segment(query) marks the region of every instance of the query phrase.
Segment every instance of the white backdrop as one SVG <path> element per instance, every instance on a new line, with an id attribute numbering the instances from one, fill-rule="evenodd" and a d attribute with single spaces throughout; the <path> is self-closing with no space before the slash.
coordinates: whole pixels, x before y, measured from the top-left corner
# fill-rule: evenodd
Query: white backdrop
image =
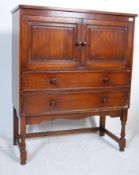
<path id="1" fill-rule="evenodd" d="M 11 10 L 19 4 L 27 4 L 42 5 L 59 7 L 76 8 L 80 9 L 80 8 L 97 10 L 121 12 L 134 13 L 139 13 L 139 4 L 138 0 L 83 0 L 85 1 L 77 0 L 72 0 L 68 1 L 64 0 L 27 0 L 29 1 L 23 0 L 6 0 L 0 2 L 0 15 L 1 19 L 0 24 L 0 133 L 4 134 L 4 135 L 8 133 L 12 134 L 12 103 L 11 94 L 12 90 L 11 81 L 12 76 L 11 75 L 11 69 L 12 69 L 11 65 L 12 59 L 11 55 L 12 55 L 11 47 L 12 47 L 11 43 L 12 35 L 11 36 L 12 29 L 12 25 Z M 134 56 L 133 73 L 132 84 L 131 99 L 131 103 L 128 118 L 127 129 L 132 131 L 134 134 L 138 130 L 139 122 L 139 64 L 139 16 L 136 20 L 135 36 L 134 49 Z M 86 127 L 86 125 L 92 125 L 92 120 L 94 123 L 94 120 L 85 119 L 78 122 L 71 121 L 69 122 L 65 121 L 61 121 L 57 122 L 58 121 L 49 122 L 46 126 L 50 129 L 59 129 L 57 128 L 63 129 L 65 124 L 67 128 L 78 127 Z M 119 120 L 115 119 L 109 119 L 107 126 L 115 129 L 115 130 L 119 128 L 120 124 Z M 42 128 L 46 127 L 43 123 Z"/>

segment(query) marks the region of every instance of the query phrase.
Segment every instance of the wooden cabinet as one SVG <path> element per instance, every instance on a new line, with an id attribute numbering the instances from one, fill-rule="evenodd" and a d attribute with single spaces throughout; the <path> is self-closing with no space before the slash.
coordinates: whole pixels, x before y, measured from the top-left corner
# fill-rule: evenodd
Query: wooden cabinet
<path id="1" fill-rule="evenodd" d="M 25 139 L 29 137 L 37 137 L 53 135 L 78 133 L 85 132 L 99 131 L 100 136 L 108 135 L 118 143 L 121 151 L 123 151 L 126 143 L 125 136 L 125 127 L 130 100 L 130 95 L 132 64 L 133 44 L 134 32 L 135 14 L 129 14 L 109 12 L 104 12 L 85 10 L 79 10 L 55 8 L 35 6 L 21 5 L 13 11 L 13 97 L 14 119 L 14 145 L 18 144 L 20 149 L 21 159 L 21 164 L 26 164 L 26 148 Z M 26 133 L 26 125 L 38 124 L 46 120 L 67 119 L 80 119 L 88 117 L 94 115 L 100 115 L 100 125 L 95 128 L 84 128 L 65 131 L 55 131 L 39 133 Z M 106 116 L 115 117 L 119 117 L 121 121 L 121 134 L 120 139 L 105 128 Z"/>

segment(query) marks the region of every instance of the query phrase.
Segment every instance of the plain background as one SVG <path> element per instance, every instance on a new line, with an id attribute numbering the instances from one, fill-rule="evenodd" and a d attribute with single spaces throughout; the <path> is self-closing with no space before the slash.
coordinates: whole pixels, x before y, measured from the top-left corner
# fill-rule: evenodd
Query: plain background
<path id="1" fill-rule="evenodd" d="M 12 38 L 12 19 L 11 10 L 19 4 L 27 4 L 42 5 L 59 7 L 91 9 L 95 10 L 112 11 L 116 12 L 121 11 L 119 12 L 135 13 L 139 14 L 139 4 L 138 0 L 83 0 L 85 1 L 77 0 L 72 0 L 68 1 L 64 0 L 23 0 L 6 0 L 0 2 L 0 61 L 0 132 L 3 136 L 8 134 L 12 135 L 12 93 L 11 95 L 12 89 L 12 78 L 11 74 L 12 68 Z M 139 119 L 138 114 L 139 116 L 139 56 L 139 16 L 136 20 L 135 36 L 134 45 L 134 58 L 133 71 L 132 84 L 131 99 L 131 103 L 129 112 L 128 116 L 127 129 L 131 131 L 133 135 L 138 131 Z M 91 126 L 97 122 L 97 119 L 91 119 L 84 119 L 86 120 L 74 121 L 57 121 L 49 122 L 46 124 L 41 125 L 41 127 L 36 129 L 44 129 L 45 127 L 50 130 L 54 129 L 58 129 L 73 128 Z M 115 130 L 119 130 L 120 124 L 119 119 L 108 119 L 107 126 Z"/>

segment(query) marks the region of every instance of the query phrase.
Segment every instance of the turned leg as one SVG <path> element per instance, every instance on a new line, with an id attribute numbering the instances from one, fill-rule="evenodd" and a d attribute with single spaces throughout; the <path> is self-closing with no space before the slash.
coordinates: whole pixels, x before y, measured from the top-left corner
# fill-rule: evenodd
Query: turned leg
<path id="1" fill-rule="evenodd" d="M 100 127 L 99 134 L 100 136 L 104 136 L 105 134 L 104 128 L 105 130 L 106 117 L 105 115 L 101 115 L 100 118 Z"/>
<path id="2" fill-rule="evenodd" d="M 16 112 L 15 108 L 13 108 L 13 145 L 17 145 L 17 139 L 19 128 L 18 118 Z"/>
<path id="3" fill-rule="evenodd" d="M 26 152 L 26 145 L 25 141 L 26 135 L 26 118 L 25 117 L 21 117 L 20 120 L 20 135 L 21 141 L 20 156 L 20 160 L 22 165 L 26 164 L 27 153 Z"/>
<path id="4" fill-rule="evenodd" d="M 126 145 L 125 132 L 125 127 L 127 119 L 127 110 L 122 112 L 122 116 L 120 117 L 121 121 L 121 136 L 119 144 L 120 150 L 120 151 L 124 151 L 124 149 Z"/>

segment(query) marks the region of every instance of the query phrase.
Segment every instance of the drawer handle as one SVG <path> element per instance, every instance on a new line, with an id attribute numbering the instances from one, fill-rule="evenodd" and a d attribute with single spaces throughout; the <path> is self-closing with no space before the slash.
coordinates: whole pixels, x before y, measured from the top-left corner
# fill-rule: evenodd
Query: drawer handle
<path id="1" fill-rule="evenodd" d="M 82 42 L 80 41 L 78 41 L 74 44 L 79 47 L 80 46 L 82 46 Z"/>
<path id="2" fill-rule="evenodd" d="M 104 77 L 103 79 L 103 83 L 107 83 L 111 80 L 107 77 Z"/>
<path id="3" fill-rule="evenodd" d="M 87 44 L 87 42 L 85 41 L 83 42 L 82 43 L 82 47 L 85 47 Z"/>
<path id="4" fill-rule="evenodd" d="M 56 101 L 55 100 L 51 100 L 50 102 L 49 100 L 49 106 L 51 107 L 55 107 L 56 105 Z"/>
<path id="5" fill-rule="evenodd" d="M 102 103 L 104 104 L 108 103 L 108 97 L 102 97 Z"/>
<path id="6" fill-rule="evenodd" d="M 56 84 L 57 80 L 56 78 L 52 78 L 51 80 L 50 78 L 50 83 L 52 84 Z"/>

